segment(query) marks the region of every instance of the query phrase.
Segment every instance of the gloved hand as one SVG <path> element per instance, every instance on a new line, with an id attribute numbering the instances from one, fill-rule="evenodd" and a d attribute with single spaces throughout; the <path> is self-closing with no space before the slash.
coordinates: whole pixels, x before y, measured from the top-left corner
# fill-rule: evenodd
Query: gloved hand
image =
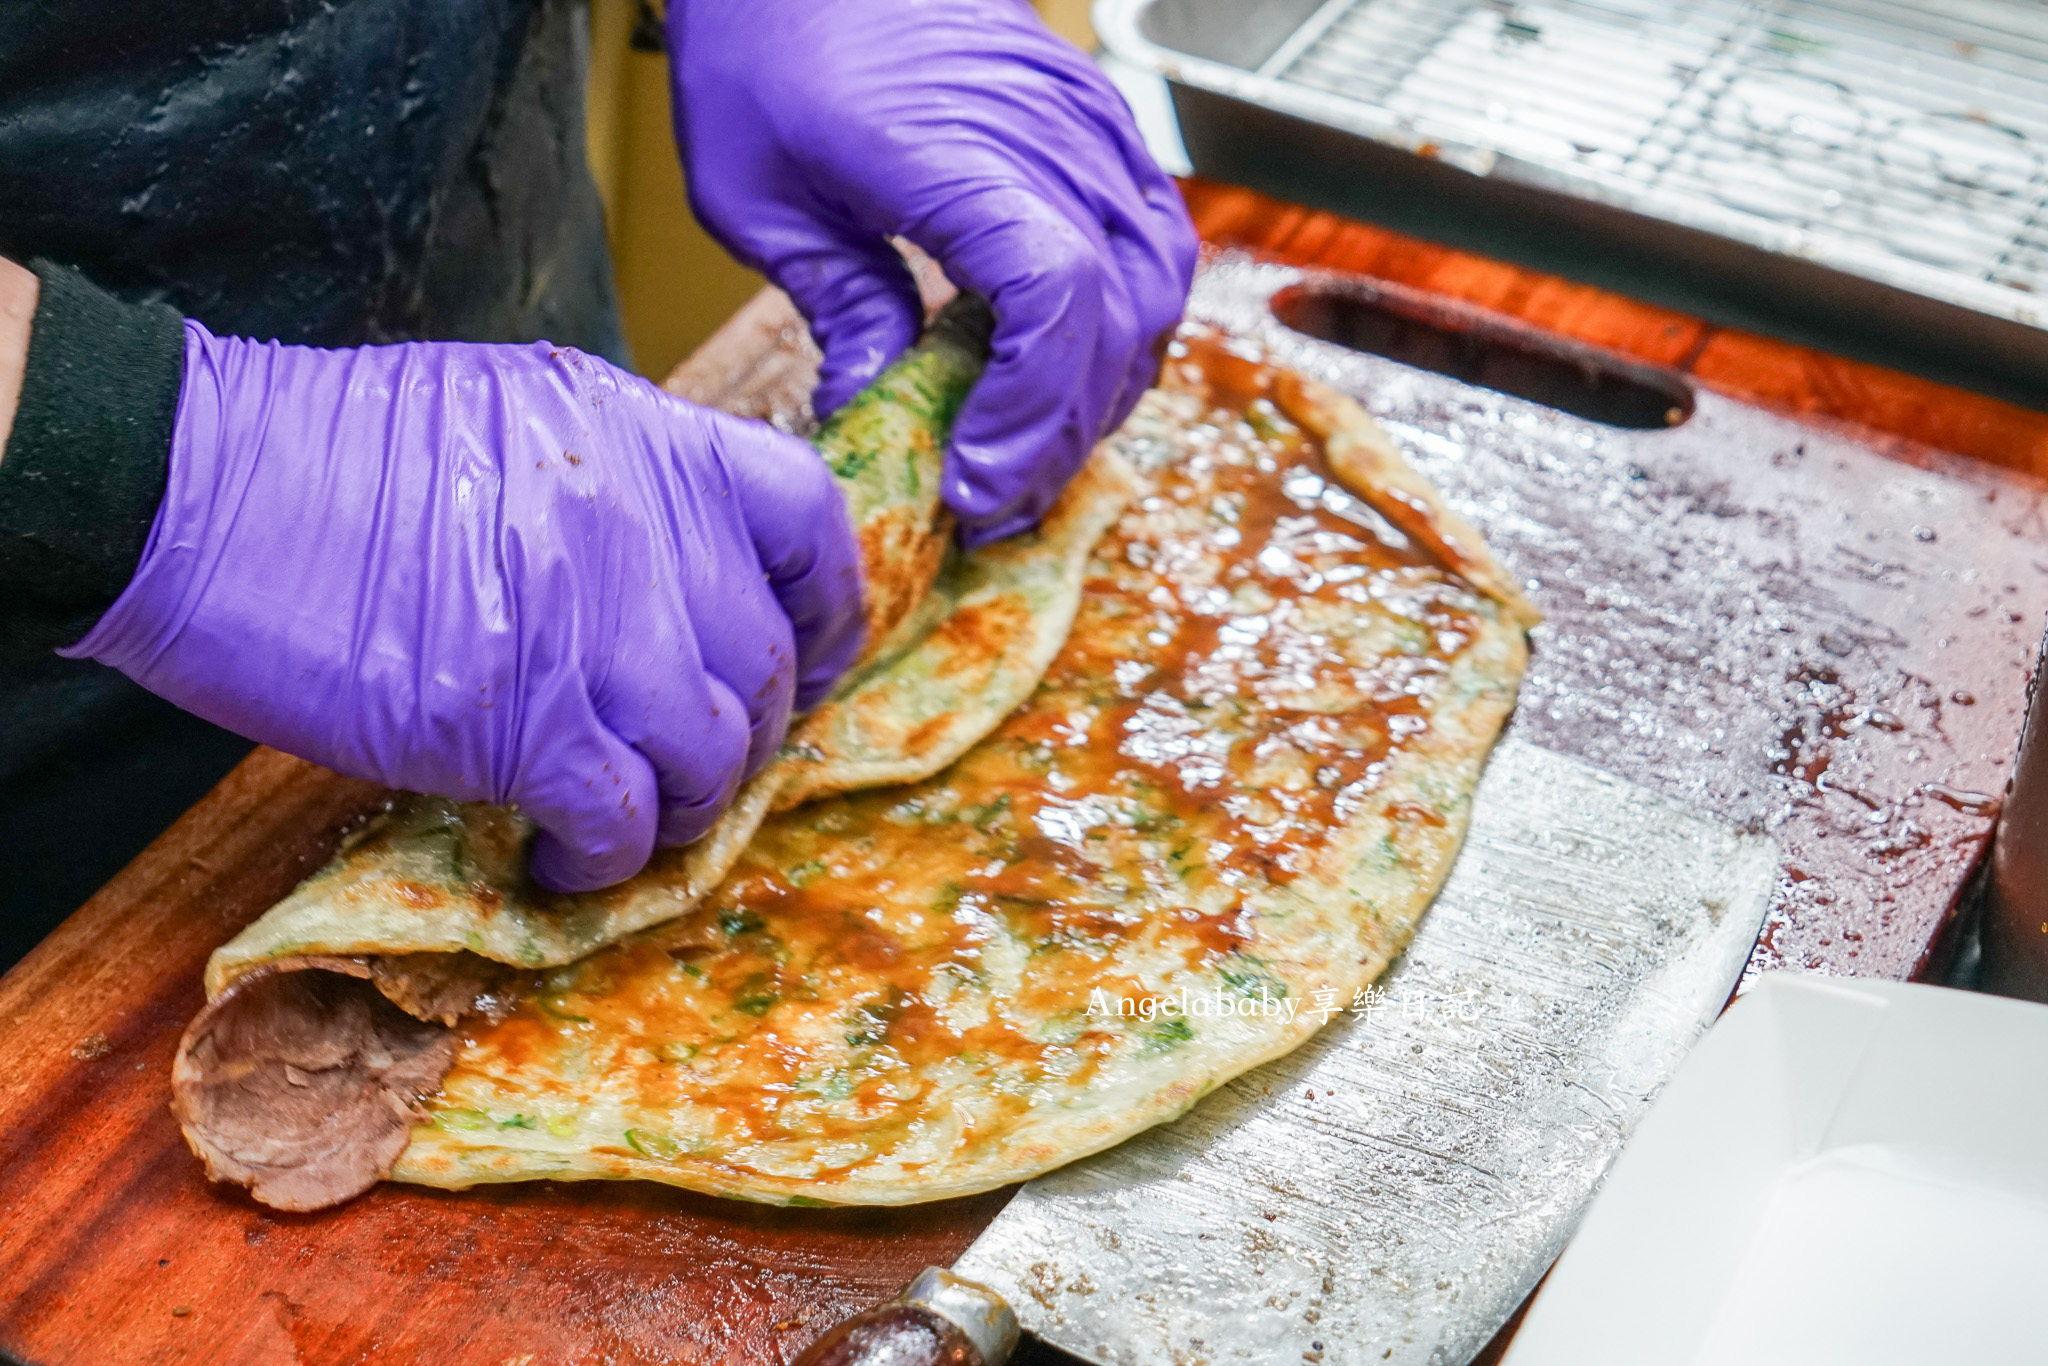
<path id="1" fill-rule="evenodd" d="M 164 498 L 136 577 L 88 634 L 64 653 L 103 661 L 184 708 L 247 736 L 362 778 L 453 797 L 518 804 L 541 825 L 531 870 L 543 885 L 569 892 L 605 886 L 639 871 L 656 843 L 683 844 L 706 832 L 741 780 L 774 754 L 792 709 L 814 705 L 855 655 L 861 630 L 859 565 L 842 498 L 822 460 L 804 443 L 766 426 L 691 405 L 583 353 L 546 345 L 425 344 L 324 350 L 214 337 L 191 321 Z"/>
<path id="2" fill-rule="evenodd" d="M 956 284 L 988 298 L 998 318 L 991 364 L 957 420 L 943 490 L 973 545 L 1036 523 L 1100 437 L 1120 423 L 1156 375 L 1160 348 L 1183 311 L 1197 243 L 1176 188 L 1148 157 L 1122 98 L 1086 56 L 1053 34 L 1021 0 L 670 0 L 667 20 L 678 136 L 696 216 L 729 250 L 789 292 L 826 354 L 817 404 L 826 413 L 850 397 L 915 338 L 921 317 L 915 286 L 887 238 L 902 235 L 936 258 Z"/>

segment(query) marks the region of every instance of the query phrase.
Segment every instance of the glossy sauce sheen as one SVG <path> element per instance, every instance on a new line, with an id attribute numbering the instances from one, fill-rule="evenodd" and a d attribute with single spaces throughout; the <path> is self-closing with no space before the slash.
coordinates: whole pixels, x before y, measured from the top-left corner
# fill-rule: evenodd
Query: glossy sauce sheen
<path id="1" fill-rule="evenodd" d="M 1390 755 L 1427 735 L 1439 689 L 1493 606 L 1327 477 L 1314 445 L 1270 403 L 1271 371 L 1212 336 L 1180 341 L 1163 387 L 1121 437 L 1147 486 L 1098 548 L 1075 629 L 1034 697 L 952 768 L 923 783 L 825 800 L 769 820 L 724 885 L 690 916 L 558 971 L 513 1018 L 471 1035 L 436 1107 L 439 1125 L 491 1142 L 509 1126 L 591 1141 L 590 1125 L 632 1124 L 595 1150 L 653 1162 L 694 1159 L 829 1182 L 875 1157 L 996 1139 L 1048 1091 L 1083 1085 L 1122 1050 L 1169 1051 L 1189 1038 L 1190 1022 L 1090 1016 L 1091 992 L 1142 998 L 1185 970 L 1199 970 L 1249 995 L 1288 993 L 1287 975 L 1262 954 L 1261 924 L 1246 898 L 1303 874 L 1336 826 L 1373 803 Z M 562 1112 L 556 1104 L 589 1089 L 559 1083 L 601 1069 L 623 1119 Z M 934 1121 L 933 1088 L 972 1074 L 973 1113 Z M 1441 827 L 1439 811 L 1406 802 L 1390 818 Z"/>

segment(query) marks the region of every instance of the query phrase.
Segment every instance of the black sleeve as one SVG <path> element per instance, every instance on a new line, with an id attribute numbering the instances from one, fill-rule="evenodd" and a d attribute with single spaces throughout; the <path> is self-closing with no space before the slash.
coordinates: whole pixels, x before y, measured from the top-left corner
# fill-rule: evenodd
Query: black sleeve
<path id="1" fill-rule="evenodd" d="M 74 271 L 39 260 L 30 266 L 41 282 L 18 409 L 0 461 L 0 664 L 40 655 L 81 638 L 123 589 L 136 570 L 165 488 L 170 443 L 182 373 L 184 337 L 180 314 L 165 305 L 129 305 L 88 282 Z"/>

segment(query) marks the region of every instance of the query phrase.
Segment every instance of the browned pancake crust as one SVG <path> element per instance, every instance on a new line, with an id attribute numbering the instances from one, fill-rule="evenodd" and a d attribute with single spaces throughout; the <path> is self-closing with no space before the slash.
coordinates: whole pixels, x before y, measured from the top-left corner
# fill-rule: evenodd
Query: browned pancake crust
<path id="1" fill-rule="evenodd" d="M 1105 1068 L 1186 1043 L 1187 1022 L 1098 1020 L 1086 1003 L 1151 994 L 1177 973 L 1297 999 L 1316 970 L 1341 978 L 1398 947 L 1449 863 L 1478 759 L 1509 707 L 1523 647 L 1514 607 L 1487 599 L 1429 543 L 1405 535 L 1336 485 L 1317 442 L 1273 402 L 1275 371 L 1197 336 L 1169 378 L 1182 391 L 1176 453 L 1098 549 L 1075 628 L 1036 694 L 958 763 L 923 783 L 830 799 L 769 819 L 723 885 L 686 918 L 551 974 L 548 988 L 502 1024 L 472 1030 L 437 1108 L 397 1175 L 449 1184 L 548 1173 L 545 1156 L 497 1152 L 481 1126 L 552 1124 L 579 1153 L 560 1175 L 641 1175 L 735 1193 L 830 1199 L 913 1198 L 924 1148 L 931 1196 L 1077 1155 L 1034 1137 L 1038 1106 L 1086 1091 Z M 1332 837 L 1367 817 L 1388 821 L 1387 858 L 1414 857 L 1408 906 L 1390 908 L 1346 964 L 1301 961 L 1302 940 L 1273 910 L 1297 878 L 1341 885 Z M 1454 749 L 1460 778 L 1438 802 L 1387 776 L 1434 760 L 1432 747 Z M 594 1085 L 563 1081 L 565 1065 L 597 1077 L 604 1102 L 568 1120 L 559 1107 L 588 1100 Z M 973 1113 L 948 1147 L 931 1136 L 960 1096 Z M 1216 1078 L 1207 1066 L 1168 1086 L 1183 1103 Z"/>

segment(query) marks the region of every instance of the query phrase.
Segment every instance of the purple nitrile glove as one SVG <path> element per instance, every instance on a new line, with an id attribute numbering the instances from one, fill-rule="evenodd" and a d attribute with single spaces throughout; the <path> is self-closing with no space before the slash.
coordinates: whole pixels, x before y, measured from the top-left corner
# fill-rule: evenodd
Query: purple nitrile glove
<path id="1" fill-rule="evenodd" d="M 828 413 L 864 385 L 915 338 L 921 317 L 914 284 L 888 238 L 901 235 L 935 257 L 956 284 L 988 298 L 998 318 L 990 366 L 956 421 L 943 490 L 973 545 L 1038 522 L 1098 439 L 1119 424 L 1156 376 L 1160 347 L 1182 313 L 1196 257 L 1196 238 L 1176 188 L 1147 155 L 1125 103 L 1090 59 L 1050 31 L 1023 0 L 673 0 L 667 11 L 678 132 L 693 208 L 709 232 L 791 294 L 826 355 L 816 406 Z"/>
<path id="2" fill-rule="evenodd" d="M 64 653 L 99 659 L 176 704 L 239 733 L 355 776 L 452 797 L 518 804 L 540 824 L 532 875 L 557 891 L 593 890 L 638 872 L 656 845 L 693 841 L 781 741 L 792 707 L 812 706 L 853 658 L 861 635 L 860 570 L 843 500 L 822 460 L 804 443 L 766 426 L 688 404 L 589 355 L 551 346 L 423 343 L 332 351 L 216 337 L 190 321 L 166 492 L 135 578 L 89 633 Z"/>

